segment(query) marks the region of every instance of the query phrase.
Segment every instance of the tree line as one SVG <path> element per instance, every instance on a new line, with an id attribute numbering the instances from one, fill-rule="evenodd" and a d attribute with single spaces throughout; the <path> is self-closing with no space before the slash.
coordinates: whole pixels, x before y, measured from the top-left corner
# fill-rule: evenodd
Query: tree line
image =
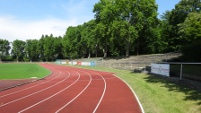
<path id="1" fill-rule="evenodd" d="M 157 12 L 158 7 L 155 0 L 101 0 L 95 4 L 93 10 L 95 18 L 78 26 L 71 26 L 67 28 L 64 36 L 60 37 L 55 37 L 52 35 L 42 35 L 40 39 L 22 41 L 17 39 L 12 42 L 12 47 L 11 54 L 8 53 L 11 48 L 10 43 L 5 39 L 0 39 L 0 59 L 6 60 L 10 60 L 14 59 L 18 61 L 53 61 L 56 59 L 71 59 L 87 57 L 129 57 L 130 55 L 149 54 L 173 52 L 182 52 L 183 55 L 182 60 L 189 61 L 201 61 L 201 0 L 182 0 L 170 11 L 166 11 L 159 19 Z"/>

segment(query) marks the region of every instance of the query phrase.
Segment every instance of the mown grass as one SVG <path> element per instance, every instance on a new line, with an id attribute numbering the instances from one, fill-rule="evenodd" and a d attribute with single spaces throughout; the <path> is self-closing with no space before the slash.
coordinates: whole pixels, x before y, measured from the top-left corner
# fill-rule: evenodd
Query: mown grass
<path id="1" fill-rule="evenodd" d="M 34 77 L 41 78 L 51 73 L 50 72 L 50 71 L 42 67 L 37 64 L 31 63 L 10 63 L 6 64 L 2 63 L 1 65 L 0 63 L 0 79 L 22 79 Z"/>
<path id="2" fill-rule="evenodd" d="M 99 67 L 83 67 L 81 68 L 86 68 L 104 71 L 112 72 L 116 73 L 116 75 L 124 80 L 130 85 L 137 95 L 144 109 L 145 113 L 200 113 L 201 111 L 201 93 L 183 86 L 173 83 L 170 82 L 165 79 L 158 76 L 145 74 L 135 73 L 134 73 L 130 71 L 114 69 Z"/>

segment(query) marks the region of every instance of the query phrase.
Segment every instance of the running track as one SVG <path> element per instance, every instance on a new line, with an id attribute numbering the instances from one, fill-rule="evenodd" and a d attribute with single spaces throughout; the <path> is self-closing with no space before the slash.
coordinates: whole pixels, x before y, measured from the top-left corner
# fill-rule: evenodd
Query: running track
<path id="1" fill-rule="evenodd" d="M 70 67 L 57 65 L 53 64 L 42 64 L 40 65 L 51 70 L 52 74 L 41 80 L 31 83 L 0 92 L 0 112 L 3 113 L 139 113 L 143 112 L 137 100 L 132 92 L 128 86 L 121 80 L 115 76 L 111 73 L 97 71 L 91 70 L 74 68 Z"/>

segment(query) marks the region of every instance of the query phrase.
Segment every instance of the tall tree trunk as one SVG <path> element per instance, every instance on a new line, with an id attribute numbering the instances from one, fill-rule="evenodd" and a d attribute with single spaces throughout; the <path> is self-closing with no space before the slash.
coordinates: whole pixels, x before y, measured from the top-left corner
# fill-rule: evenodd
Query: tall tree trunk
<path id="1" fill-rule="evenodd" d="M 107 49 L 103 49 L 104 56 L 102 57 L 105 58 L 107 57 Z"/>
<path id="2" fill-rule="evenodd" d="M 139 40 L 140 41 L 138 36 L 137 42 L 138 40 L 137 45 L 137 55 L 139 55 L 139 49 L 140 44 Z"/>
<path id="3" fill-rule="evenodd" d="M 1 59 L 2 55 L 2 51 L 0 54 L 0 62 L 2 62 L 2 57 Z"/>
<path id="4" fill-rule="evenodd" d="M 90 58 L 91 54 L 89 51 L 88 58 Z"/>
<path id="5" fill-rule="evenodd" d="M 19 62 L 19 57 L 17 55 L 17 62 Z"/>
<path id="6" fill-rule="evenodd" d="M 96 43 L 96 57 L 98 57 L 98 45 Z"/>
<path id="7" fill-rule="evenodd" d="M 129 51 L 130 53 L 130 45 L 129 41 L 126 45 L 126 49 L 125 47 L 126 51 L 126 57 L 129 57 L 130 55 Z"/>

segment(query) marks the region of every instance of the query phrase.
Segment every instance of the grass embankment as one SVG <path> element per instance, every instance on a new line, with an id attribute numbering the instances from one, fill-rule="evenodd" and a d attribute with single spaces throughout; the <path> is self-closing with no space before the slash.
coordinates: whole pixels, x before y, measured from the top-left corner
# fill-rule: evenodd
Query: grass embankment
<path id="1" fill-rule="evenodd" d="M 157 76 L 144 74 L 137 73 L 133 73 L 129 71 L 124 70 L 112 69 L 100 67 L 83 67 L 86 68 L 98 70 L 112 72 L 116 73 L 116 75 L 124 80 L 130 85 L 137 95 L 144 109 L 145 113 L 200 113 L 201 109 L 201 93 L 196 91 L 174 83 L 172 83 L 164 79 Z"/>
<path id="2" fill-rule="evenodd" d="M 31 63 L 10 63 L 6 64 L 0 64 L 0 79 L 24 79 L 34 77 L 41 78 L 51 73 L 50 72 L 50 71 L 42 67 L 37 64 Z"/>

